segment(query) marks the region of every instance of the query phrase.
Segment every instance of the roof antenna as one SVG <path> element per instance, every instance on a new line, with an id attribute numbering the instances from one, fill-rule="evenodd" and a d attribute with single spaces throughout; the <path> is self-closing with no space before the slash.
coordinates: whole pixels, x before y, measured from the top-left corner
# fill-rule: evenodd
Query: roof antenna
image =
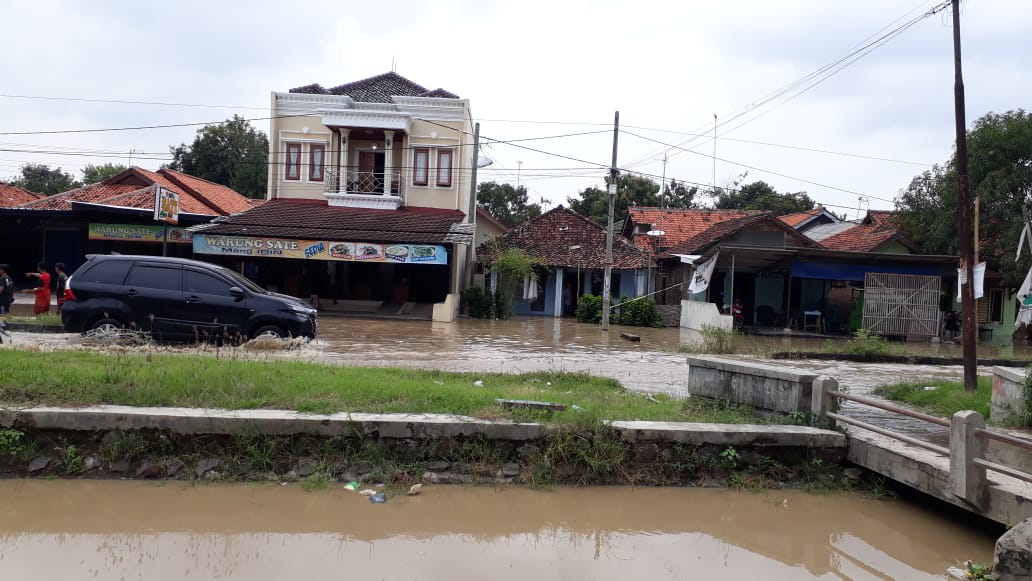
<path id="1" fill-rule="evenodd" d="M 392 55 L 392 61 L 391 70 L 392 72 L 396 72 L 396 60 L 394 55 Z"/>

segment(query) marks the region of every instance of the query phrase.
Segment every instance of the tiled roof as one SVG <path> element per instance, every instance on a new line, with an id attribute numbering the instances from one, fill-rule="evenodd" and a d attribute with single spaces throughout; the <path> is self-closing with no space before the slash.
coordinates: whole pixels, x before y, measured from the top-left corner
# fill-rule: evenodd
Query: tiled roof
<path id="1" fill-rule="evenodd" d="M 0 183 L 0 208 L 11 208 L 32 202 L 44 197 L 44 195 L 31 192 L 20 187 L 10 184 Z"/>
<path id="2" fill-rule="evenodd" d="M 392 96 L 431 97 L 459 99 L 458 96 L 441 88 L 429 90 L 393 72 L 383 74 L 353 82 L 340 85 L 327 89 L 318 84 L 312 84 L 290 89 L 291 93 L 346 95 L 359 102 L 384 103 L 393 103 Z"/>
<path id="3" fill-rule="evenodd" d="M 567 268 L 605 268 L 606 232 L 603 227 L 569 209 L 560 206 L 515 228 L 491 242 L 481 246 L 478 252 L 488 256 L 497 249 L 519 248 L 543 265 Z M 613 267 L 619 269 L 645 268 L 654 264 L 648 254 L 637 248 L 621 235 L 615 235 L 613 247 Z M 571 246 L 581 246 L 571 250 Z"/>
<path id="4" fill-rule="evenodd" d="M 757 226 L 764 223 L 771 227 L 782 230 L 798 243 L 792 246 L 803 246 L 821 248 L 820 244 L 799 233 L 768 212 L 750 215 L 717 223 L 695 236 L 659 255 L 661 257 L 665 257 L 675 254 L 697 254 L 703 252 L 713 245 L 747 228 Z"/>
<path id="5" fill-rule="evenodd" d="M 823 212 L 823 208 L 818 207 L 807 211 L 780 216 L 777 218 L 787 225 L 794 228 L 806 220 L 815 216 Z"/>
<path id="6" fill-rule="evenodd" d="M 633 225 L 650 225 L 651 229 L 663 231 L 662 246 L 670 248 L 679 247 L 691 238 L 704 232 L 718 223 L 766 213 L 758 210 L 702 210 L 664 209 L 653 207 L 629 207 L 628 212 L 630 219 L 623 230 L 626 234 Z M 642 235 L 633 235 L 632 239 L 637 246 L 647 251 L 653 251 L 653 246 L 649 237 Z"/>
<path id="7" fill-rule="evenodd" d="M 251 208 L 256 200 L 252 200 L 240 194 L 231 188 L 180 172 L 165 168 L 158 172 L 178 184 L 198 195 L 201 200 L 217 209 L 221 214 L 228 214 L 242 212 Z"/>
<path id="8" fill-rule="evenodd" d="M 32 209 L 53 210 L 70 210 L 72 202 L 78 202 L 141 209 L 153 209 L 154 195 L 151 186 L 159 185 L 179 194 L 181 211 L 185 213 L 213 216 L 227 215 L 253 208 L 251 201 L 229 188 L 179 172 L 163 169 L 156 172 L 137 167 L 133 167 L 103 181 L 24 204 L 20 207 Z"/>
<path id="9" fill-rule="evenodd" d="M 823 240 L 822 245 L 831 250 L 858 252 L 871 252 L 898 235 L 894 229 L 883 230 L 878 226 L 873 224 L 865 225 L 861 224 Z"/>
<path id="10" fill-rule="evenodd" d="M 406 206 L 396 210 L 380 210 L 329 206 L 326 201 L 299 199 L 275 199 L 239 214 L 226 217 L 203 230 L 204 234 L 275 237 L 313 240 L 428 243 L 445 243 L 452 226 L 462 222 L 464 215 L 461 211 Z"/>
<path id="11" fill-rule="evenodd" d="M 904 238 L 894 226 L 894 212 L 888 211 L 868 211 L 867 216 L 858 224 L 854 227 L 824 239 L 821 244 L 829 249 L 834 250 L 857 252 L 874 252 L 889 241 L 895 240 L 912 249 L 917 249 L 916 245 Z"/>
<path id="12" fill-rule="evenodd" d="M 21 208 L 45 210 L 70 210 L 72 201 L 95 203 L 100 204 L 113 197 L 135 191 L 142 186 L 134 184 L 108 184 L 104 182 L 99 182 L 57 194 L 22 205 Z"/>

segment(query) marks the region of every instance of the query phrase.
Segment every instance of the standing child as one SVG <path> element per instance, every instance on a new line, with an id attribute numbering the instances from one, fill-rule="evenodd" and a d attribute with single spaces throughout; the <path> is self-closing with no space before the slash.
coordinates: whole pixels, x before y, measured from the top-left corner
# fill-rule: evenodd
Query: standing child
<path id="1" fill-rule="evenodd" d="M 65 300 L 65 291 L 67 287 L 68 276 L 65 271 L 65 265 L 62 261 L 55 264 L 55 273 L 57 278 L 56 287 L 57 313 L 60 314 Z"/>
<path id="2" fill-rule="evenodd" d="M 37 266 L 37 272 L 26 273 L 26 277 L 35 277 L 39 279 L 39 285 L 34 289 L 27 289 L 23 292 L 30 293 L 35 293 L 34 314 L 38 315 L 49 312 L 50 308 L 51 294 L 50 288 L 51 276 L 47 271 L 45 262 L 39 262 Z"/>

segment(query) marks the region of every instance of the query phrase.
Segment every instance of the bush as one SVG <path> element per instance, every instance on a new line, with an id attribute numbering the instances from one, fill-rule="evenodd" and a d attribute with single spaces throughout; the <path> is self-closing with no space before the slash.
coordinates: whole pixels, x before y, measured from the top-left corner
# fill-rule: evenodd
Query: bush
<path id="1" fill-rule="evenodd" d="M 735 352 L 737 332 L 731 328 L 730 330 L 711 325 L 703 325 L 701 333 L 703 338 L 695 343 L 680 345 L 679 352 L 710 354 L 729 354 Z"/>
<path id="2" fill-rule="evenodd" d="M 462 291 L 461 295 L 461 299 L 464 311 L 472 318 L 485 319 L 493 318 L 495 310 L 495 299 L 489 291 L 477 286 L 473 286 Z"/>
<path id="3" fill-rule="evenodd" d="M 587 294 L 581 296 L 577 302 L 576 315 L 576 321 L 596 324 L 601 322 L 602 318 L 602 313 L 603 301 L 601 296 Z"/>
<path id="4" fill-rule="evenodd" d="M 649 299 L 640 299 L 628 302 L 628 298 L 624 297 L 620 308 L 619 323 L 623 325 L 651 327 L 663 327 L 663 322 L 655 302 Z"/>
<path id="5" fill-rule="evenodd" d="M 869 334 L 866 330 L 861 329 L 854 332 L 853 338 L 846 342 L 846 351 L 851 354 L 862 357 L 871 357 L 886 354 L 889 346 L 885 339 L 881 336 Z"/>

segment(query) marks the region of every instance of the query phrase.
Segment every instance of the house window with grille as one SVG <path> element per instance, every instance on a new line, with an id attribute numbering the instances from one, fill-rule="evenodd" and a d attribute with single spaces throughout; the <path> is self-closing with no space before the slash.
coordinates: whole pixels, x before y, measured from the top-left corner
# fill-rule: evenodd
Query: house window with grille
<path id="1" fill-rule="evenodd" d="M 301 180 L 301 163 L 302 147 L 301 143 L 285 143 L 286 154 L 285 167 L 285 180 Z"/>
<path id="2" fill-rule="evenodd" d="M 312 143 L 309 147 L 309 181 L 320 182 L 324 180 L 325 149 L 325 145 Z"/>
<path id="3" fill-rule="evenodd" d="M 414 150 L 414 164 L 413 185 L 418 186 L 427 186 L 429 179 L 429 168 L 430 150 L 427 148 L 418 148 Z"/>
<path id="4" fill-rule="evenodd" d="M 452 149 L 439 149 L 437 152 L 437 174 L 436 185 L 440 187 L 450 187 L 452 184 Z"/>

